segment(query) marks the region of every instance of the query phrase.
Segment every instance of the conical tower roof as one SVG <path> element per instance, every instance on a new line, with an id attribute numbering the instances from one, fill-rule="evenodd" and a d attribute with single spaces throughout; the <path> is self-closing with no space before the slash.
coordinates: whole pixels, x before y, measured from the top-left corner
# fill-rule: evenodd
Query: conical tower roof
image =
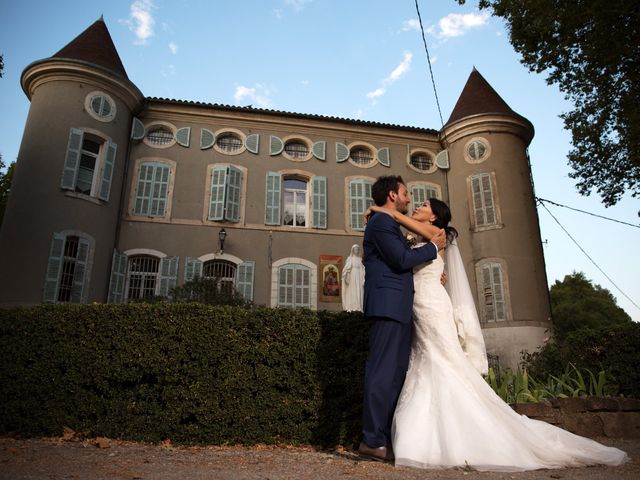
<path id="1" fill-rule="evenodd" d="M 128 77 L 103 18 L 101 17 L 55 54 L 51 58 L 59 58 L 79 60 L 105 68 L 128 80 Z"/>
<path id="2" fill-rule="evenodd" d="M 495 113 L 512 115 L 520 118 L 522 117 L 512 110 L 509 106 L 474 67 L 460 96 L 446 124 L 446 126 L 465 117 L 480 114 L 486 114 Z"/>

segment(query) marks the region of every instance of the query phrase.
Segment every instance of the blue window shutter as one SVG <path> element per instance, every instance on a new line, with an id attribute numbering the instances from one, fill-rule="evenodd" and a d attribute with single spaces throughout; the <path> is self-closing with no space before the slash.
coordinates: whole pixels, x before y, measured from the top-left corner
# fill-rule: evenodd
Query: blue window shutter
<path id="1" fill-rule="evenodd" d="M 252 135 L 248 135 L 245 139 L 245 148 L 250 152 L 254 154 L 258 154 L 259 152 L 259 141 L 260 135 L 258 134 L 250 134 Z"/>
<path id="2" fill-rule="evenodd" d="M 326 141 L 319 141 L 312 144 L 312 152 L 315 157 L 320 160 L 326 160 Z"/>
<path id="3" fill-rule="evenodd" d="M 223 220 L 224 218 L 225 194 L 227 167 L 221 166 L 212 168 L 210 199 L 208 218 L 210 220 Z"/>
<path id="4" fill-rule="evenodd" d="M 116 143 L 108 142 L 106 146 L 106 151 L 102 174 L 101 186 L 99 193 L 99 198 L 105 201 L 109 200 L 112 179 L 115 162 L 117 147 Z"/>
<path id="5" fill-rule="evenodd" d="M 372 182 L 371 181 L 359 179 L 351 181 L 349 191 L 350 196 L 349 201 L 349 210 L 351 222 L 351 228 L 355 230 L 364 231 L 364 225 L 363 214 L 369 206 L 373 204 L 371 193 Z"/>
<path id="6" fill-rule="evenodd" d="M 144 123 L 137 118 L 133 116 L 131 135 L 130 134 L 131 139 L 136 140 L 140 140 L 144 138 L 146 133 Z"/>
<path id="7" fill-rule="evenodd" d="M 295 276 L 295 307 L 310 307 L 310 269 L 302 265 L 296 265 Z"/>
<path id="8" fill-rule="evenodd" d="M 388 167 L 390 166 L 390 152 L 388 147 L 385 147 L 378 150 L 377 153 L 378 162 L 382 165 Z"/>
<path id="9" fill-rule="evenodd" d="M 187 257 L 185 263 L 184 281 L 187 282 L 194 280 L 197 277 L 202 278 L 202 272 L 203 262 L 195 258 L 191 257 Z"/>
<path id="10" fill-rule="evenodd" d="M 327 178 L 323 176 L 317 176 L 313 178 L 313 226 L 317 228 L 327 229 Z"/>
<path id="11" fill-rule="evenodd" d="M 61 183 L 61 188 L 71 190 L 75 190 L 82 145 L 83 139 L 83 131 L 75 128 L 71 128 L 68 143 Z"/>
<path id="12" fill-rule="evenodd" d="M 50 247 L 50 253 L 47 266 L 44 289 L 43 301 L 49 303 L 53 303 L 57 302 L 59 280 L 61 275 L 65 241 L 66 240 L 65 235 L 56 232 L 53 235 Z"/>
<path id="13" fill-rule="evenodd" d="M 281 174 L 274 172 L 267 172 L 266 183 L 265 217 L 265 225 L 280 225 L 281 197 L 282 183 Z"/>
<path id="14" fill-rule="evenodd" d="M 201 131 L 200 144 L 200 150 L 205 150 L 213 147 L 215 143 L 215 134 L 211 131 L 202 127 Z"/>
<path id="15" fill-rule="evenodd" d="M 84 238 L 80 237 L 79 239 L 77 255 L 75 265 L 72 290 L 71 291 L 71 303 L 86 303 L 87 289 L 86 287 L 89 279 L 85 279 L 87 271 L 90 243 Z"/>
<path id="16" fill-rule="evenodd" d="M 172 257 L 165 257 L 160 260 L 160 284 L 159 295 L 163 297 L 169 297 L 171 294 L 171 289 L 175 287 L 177 278 L 179 257 L 176 256 Z"/>
<path id="17" fill-rule="evenodd" d="M 246 261 L 238 265 L 237 271 L 236 288 L 246 301 L 253 301 L 255 270 L 255 261 Z"/>
<path id="18" fill-rule="evenodd" d="M 278 300 L 277 307 L 295 307 L 294 299 L 295 277 L 295 266 L 292 264 L 281 266 L 278 271 Z"/>
<path id="19" fill-rule="evenodd" d="M 349 148 L 345 144 L 337 142 L 336 143 L 336 161 L 339 163 L 346 161 L 349 158 L 350 154 Z"/>
<path id="20" fill-rule="evenodd" d="M 241 196 L 242 174 L 241 170 L 233 166 L 229 166 L 227 176 L 226 193 L 225 220 L 236 223 L 240 221 L 240 200 Z"/>
<path id="21" fill-rule="evenodd" d="M 416 209 L 420 205 L 430 197 L 428 197 L 427 188 L 422 183 L 417 185 L 412 185 L 411 189 L 412 209 Z"/>
<path id="22" fill-rule="evenodd" d="M 283 151 L 284 147 L 284 143 L 279 137 L 271 135 L 270 138 L 270 155 L 272 156 L 280 154 Z"/>
<path id="23" fill-rule="evenodd" d="M 179 129 L 178 129 L 176 133 L 176 142 L 180 145 L 184 147 L 189 147 L 190 145 L 190 139 L 191 127 L 183 127 Z"/>
<path id="24" fill-rule="evenodd" d="M 112 260 L 112 264 L 108 299 L 108 303 L 123 303 L 124 299 L 124 292 L 128 258 L 127 255 L 114 250 Z"/>
<path id="25" fill-rule="evenodd" d="M 137 186 L 134 210 L 134 214 L 138 215 L 155 216 L 161 217 L 165 215 L 168 198 L 169 179 L 171 171 L 170 167 L 165 164 L 154 162 L 145 162 L 140 165 L 140 169 Z"/>

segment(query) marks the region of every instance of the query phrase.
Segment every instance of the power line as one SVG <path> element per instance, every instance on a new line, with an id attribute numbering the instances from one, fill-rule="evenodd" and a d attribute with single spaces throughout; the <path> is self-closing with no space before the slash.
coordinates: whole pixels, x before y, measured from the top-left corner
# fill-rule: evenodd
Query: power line
<path id="1" fill-rule="evenodd" d="M 631 302 L 634 306 L 640 310 L 640 306 L 637 304 L 624 292 L 615 283 L 586 252 L 571 235 L 558 220 L 550 211 L 544 203 L 540 202 L 542 206 L 549 214 L 560 227 L 574 243 L 585 255 L 591 262 L 611 283 L 619 292 Z"/>
<path id="2" fill-rule="evenodd" d="M 424 46 L 426 54 L 432 83 L 439 115 L 441 122 L 441 126 L 444 126 L 444 124 L 438 96 L 431 63 L 430 57 L 427 46 L 424 30 L 417 0 L 415 0 L 415 4 L 420 26 Z"/>
<path id="3" fill-rule="evenodd" d="M 536 200 L 541 203 L 544 202 L 549 203 L 553 205 L 565 208 L 593 216 L 603 219 L 619 223 L 636 228 L 640 228 L 640 225 L 637 225 L 622 221 L 603 216 L 582 210 L 575 208 L 571 207 L 538 197 L 536 197 Z"/>

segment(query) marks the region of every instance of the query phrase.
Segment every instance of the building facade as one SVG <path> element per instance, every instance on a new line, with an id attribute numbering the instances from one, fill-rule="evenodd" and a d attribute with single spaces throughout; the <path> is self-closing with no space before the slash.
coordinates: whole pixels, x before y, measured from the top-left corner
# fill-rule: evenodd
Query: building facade
<path id="1" fill-rule="evenodd" d="M 29 64 L 22 73 L 22 86 L 31 103 L 0 237 L 0 304 L 7 306 L 54 302 L 122 302 L 171 294 L 171 288 L 197 277 L 216 277 L 258 305 L 340 310 L 340 269 L 354 244 L 362 244 L 364 210 L 371 204 L 370 187 L 379 175 L 403 175 L 415 205 L 433 196 L 450 203 L 465 265 L 476 300 L 489 353 L 499 356 L 501 365 L 516 365 L 521 350 L 535 350 L 551 328 L 547 283 L 527 150 L 534 133 L 532 124 L 509 107 L 475 69 L 471 75 L 446 125 L 438 130 L 261 109 L 145 97 L 127 75 L 102 18 L 51 57 Z"/>

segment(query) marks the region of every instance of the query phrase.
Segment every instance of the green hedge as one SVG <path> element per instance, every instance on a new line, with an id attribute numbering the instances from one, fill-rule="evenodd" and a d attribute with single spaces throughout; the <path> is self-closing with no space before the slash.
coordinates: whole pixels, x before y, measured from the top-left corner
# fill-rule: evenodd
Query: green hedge
<path id="1" fill-rule="evenodd" d="M 0 433 L 27 436 L 60 435 L 64 426 L 86 435 L 155 442 L 168 438 L 181 444 L 234 444 L 277 443 L 331 445 L 356 442 L 360 435 L 362 377 L 367 350 L 368 325 L 361 314 L 303 310 L 229 307 L 186 303 L 159 303 L 120 305 L 59 305 L 0 310 Z"/>

